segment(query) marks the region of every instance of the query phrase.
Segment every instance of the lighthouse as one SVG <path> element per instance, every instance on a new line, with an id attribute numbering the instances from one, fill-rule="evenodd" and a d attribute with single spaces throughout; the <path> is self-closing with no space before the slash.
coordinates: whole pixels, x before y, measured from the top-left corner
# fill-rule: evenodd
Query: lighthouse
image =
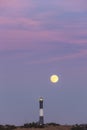
<path id="1" fill-rule="evenodd" d="M 40 97 L 39 102 L 39 125 L 43 125 L 44 124 L 44 120 L 43 109 L 43 99 L 44 98 Z"/>

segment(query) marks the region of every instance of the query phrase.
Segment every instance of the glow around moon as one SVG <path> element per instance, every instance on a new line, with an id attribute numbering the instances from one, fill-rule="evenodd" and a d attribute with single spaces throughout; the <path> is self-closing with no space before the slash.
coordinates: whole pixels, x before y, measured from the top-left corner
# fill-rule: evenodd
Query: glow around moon
<path id="1" fill-rule="evenodd" d="M 51 75 L 50 77 L 50 81 L 53 83 L 57 83 L 59 80 L 59 76 L 57 75 Z"/>

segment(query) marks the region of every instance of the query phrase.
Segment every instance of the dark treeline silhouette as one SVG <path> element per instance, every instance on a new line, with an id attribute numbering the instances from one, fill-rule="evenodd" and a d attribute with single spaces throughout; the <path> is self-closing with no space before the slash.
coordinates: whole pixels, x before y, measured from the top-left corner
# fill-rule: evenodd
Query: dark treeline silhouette
<path id="1" fill-rule="evenodd" d="M 19 127 L 20 128 L 43 128 L 49 125 L 57 125 L 54 123 L 50 123 L 42 125 L 38 125 L 40 124 L 37 122 L 33 122 L 31 123 L 25 123 L 25 124 L 21 126 L 9 125 L 0 125 L 0 130 L 13 130 Z"/>
<path id="2" fill-rule="evenodd" d="M 30 123 L 26 123 L 22 126 L 20 127 L 25 128 L 33 128 L 31 127 L 35 128 L 44 127 L 44 125 L 40 126 L 37 122 L 34 122 Z"/>
<path id="3" fill-rule="evenodd" d="M 53 122 L 50 123 L 47 123 L 46 126 L 59 126 L 61 125 Z"/>
<path id="4" fill-rule="evenodd" d="M 87 130 L 87 124 L 83 124 L 79 125 L 77 124 L 73 126 L 72 126 L 71 130 Z"/>
<path id="5" fill-rule="evenodd" d="M 47 123 L 43 125 L 39 125 L 39 123 L 37 122 L 33 122 L 31 123 L 25 123 L 25 124 L 21 126 L 9 125 L 0 125 L 0 130 L 13 130 L 17 128 L 43 128 L 51 126 L 55 126 L 53 127 L 58 126 L 62 126 L 62 125 L 52 122 L 51 123 Z M 71 130 L 87 130 L 87 125 L 85 124 L 80 125 L 76 124 L 76 125 L 71 126 Z M 66 124 L 66 126 L 67 126 L 67 125 Z"/>
<path id="6" fill-rule="evenodd" d="M 51 125 L 54 126 L 59 126 L 59 124 L 53 122 L 44 124 L 43 125 L 39 125 L 39 123 L 37 122 L 33 122 L 31 123 L 26 123 L 22 126 L 20 127 L 23 128 L 33 128 L 31 127 L 36 128 L 43 128 Z"/>
<path id="7" fill-rule="evenodd" d="M 16 128 L 16 126 L 12 125 L 0 125 L 0 130 L 12 130 Z"/>

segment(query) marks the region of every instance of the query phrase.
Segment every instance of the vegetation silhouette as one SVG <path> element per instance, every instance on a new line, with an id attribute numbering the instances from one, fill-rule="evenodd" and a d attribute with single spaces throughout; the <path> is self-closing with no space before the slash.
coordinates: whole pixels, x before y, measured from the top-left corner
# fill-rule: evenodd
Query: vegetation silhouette
<path id="1" fill-rule="evenodd" d="M 8 125 L 0 125 L 0 130 L 13 130 L 17 128 L 43 128 L 52 126 L 57 128 L 57 129 L 59 128 L 55 126 L 60 126 L 58 127 L 62 128 L 62 125 L 55 123 L 54 122 L 48 123 L 41 125 L 40 126 L 39 122 L 33 122 L 31 123 L 25 123 L 25 124 L 21 126 L 10 125 L 6 124 Z M 80 125 L 76 124 L 77 125 L 73 125 L 69 128 L 72 130 L 87 130 L 87 124 Z M 66 126 L 68 126 L 67 124 Z"/>
<path id="2" fill-rule="evenodd" d="M 87 124 L 80 125 L 76 124 L 77 125 L 72 126 L 71 130 L 87 130 Z"/>
<path id="3" fill-rule="evenodd" d="M 17 127 L 16 126 L 12 125 L 0 125 L 0 130 L 13 130 Z"/>

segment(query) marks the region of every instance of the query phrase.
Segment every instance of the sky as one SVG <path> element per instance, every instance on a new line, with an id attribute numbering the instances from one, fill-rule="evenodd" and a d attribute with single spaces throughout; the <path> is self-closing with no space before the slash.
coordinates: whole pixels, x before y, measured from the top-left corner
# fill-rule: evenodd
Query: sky
<path id="1" fill-rule="evenodd" d="M 40 0 L 0 0 L 0 124 L 8 124 L 23 125 L 24 123 L 35 122 L 39 121 L 39 98 L 43 96 L 44 102 L 44 123 L 53 122 L 61 124 L 77 124 L 87 123 L 87 61 L 87 0 Z M 49 78 L 53 74 L 57 74 L 59 77 L 59 81 L 55 84 L 50 82 Z"/>

